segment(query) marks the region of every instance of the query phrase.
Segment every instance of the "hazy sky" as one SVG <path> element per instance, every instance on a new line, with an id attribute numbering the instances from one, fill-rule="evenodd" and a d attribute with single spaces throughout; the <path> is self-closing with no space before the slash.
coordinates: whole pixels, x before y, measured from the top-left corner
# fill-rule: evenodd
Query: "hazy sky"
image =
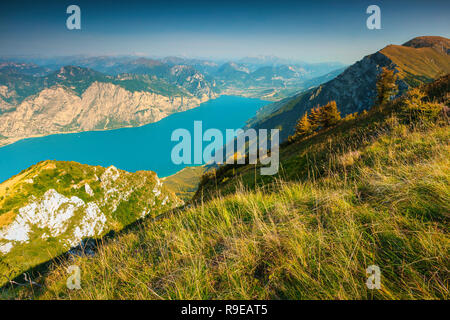
<path id="1" fill-rule="evenodd" d="M 0 55 L 27 55 L 38 54 L 47 56 L 84 54 L 95 55 L 108 55 L 137 53 L 153 56 L 182 55 L 193 57 L 211 57 L 229 59 L 247 56 L 270 55 L 312 62 L 329 61 L 353 62 L 391 43 L 400 44 L 414 37 L 422 35 L 433 35 L 450 36 L 450 1 L 429 0 L 425 1 L 404 0 L 374 1 L 359 0 L 351 1 L 281 1 L 236 1 L 232 0 L 222 1 L 134 1 L 81 1 L 77 0 L 33 1 L 14 0 L 7 3 L 3 0 L 0 5 Z M 367 30 L 366 25 L 366 9 L 371 3 L 381 7 L 382 30 Z M 81 30 L 67 30 L 66 25 L 66 7 L 75 3 L 81 7 Z"/>

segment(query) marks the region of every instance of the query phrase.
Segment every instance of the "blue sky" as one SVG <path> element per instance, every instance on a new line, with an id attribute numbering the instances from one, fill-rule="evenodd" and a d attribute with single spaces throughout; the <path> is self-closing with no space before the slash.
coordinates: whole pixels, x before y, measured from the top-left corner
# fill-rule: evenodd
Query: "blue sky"
<path id="1" fill-rule="evenodd" d="M 134 1 L 80 1 L 76 0 L 34 1 L 15 0 L 7 3 L 2 1 L 0 5 L 0 55 L 41 55 L 52 56 L 86 54 L 91 55 L 142 54 L 150 56 L 165 56 L 172 55 L 209 58 L 234 59 L 247 56 L 270 55 L 311 62 L 332 61 L 351 63 L 391 43 L 400 44 L 416 36 L 431 35 L 450 36 L 450 1 L 435 0 L 421 1 L 410 0 L 372 1 L 359 0 L 351 1 L 300 1 L 237 1 L 233 0 L 221 1 Z M 382 30 L 368 30 L 366 26 L 366 7 L 375 3 L 381 7 Z M 75 3 L 81 7 L 82 30 L 67 30 L 65 23 L 68 16 L 66 7 Z"/>

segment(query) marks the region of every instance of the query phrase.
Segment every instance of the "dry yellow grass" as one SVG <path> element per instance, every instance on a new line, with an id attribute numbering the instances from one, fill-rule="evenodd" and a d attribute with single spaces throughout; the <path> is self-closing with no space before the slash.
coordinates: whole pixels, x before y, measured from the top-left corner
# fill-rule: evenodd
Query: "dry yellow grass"
<path id="1" fill-rule="evenodd" d="M 1 215 L 0 216 L 0 228 L 9 224 L 13 221 L 15 216 L 15 212 L 14 211 L 10 211 Z"/>
<path id="2" fill-rule="evenodd" d="M 430 79 L 434 79 L 440 76 L 450 73 L 450 56 L 439 52 L 431 48 L 414 48 L 396 45 L 390 45 L 380 51 L 400 67 L 400 69 L 413 75 L 426 77 Z M 404 72 L 401 76 L 405 76 Z"/>
<path id="3" fill-rule="evenodd" d="M 15 289 L 3 291 L 3 298 L 14 297 L 48 299 L 449 299 L 450 247 L 449 227 L 450 197 L 450 127 L 411 128 L 405 133 L 404 127 L 392 116 L 385 120 L 388 126 L 379 131 L 375 140 L 362 144 L 356 140 L 354 150 L 328 151 L 326 164 L 312 160 L 311 167 L 327 166 L 323 173 L 305 181 L 285 181 L 278 179 L 268 185 L 250 190 L 242 185 L 234 192 L 168 215 L 156 220 L 150 220 L 102 245 L 95 257 L 81 257 L 55 264 L 47 275 L 41 280 L 42 290 Z M 66 268 L 70 263 L 81 267 L 82 290 L 67 290 L 66 285 L 67 275 Z M 381 267 L 381 290 L 369 290 L 365 283 L 367 279 L 366 268 L 373 264 Z"/>

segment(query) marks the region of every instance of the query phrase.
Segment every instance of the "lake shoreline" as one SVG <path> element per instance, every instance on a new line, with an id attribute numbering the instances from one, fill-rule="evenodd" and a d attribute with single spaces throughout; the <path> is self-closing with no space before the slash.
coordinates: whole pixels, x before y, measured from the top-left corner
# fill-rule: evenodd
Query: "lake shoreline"
<path id="1" fill-rule="evenodd" d="M 90 165 L 98 165 L 106 167 L 113 165 L 120 169 L 131 172 L 142 170 L 148 170 L 156 172 L 159 177 L 165 177 L 175 174 L 188 165 L 174 165 L 171 160 L 171 149 L 176 143 L 171 141 L 171 134 L 174 129 L 181 128 L 191 128 L 194 121 L 201 120 L 205 122 L 205 128 L 217 128 L 221 130 L 227 128 L 232 128 L 236 129 L 245 127 L 246 121 L 255 115 L 256 111 L 270 102 L 254 98 L 248 98 L 237 96 L 222 95 L 216 98 L 206 101 L 197 107 L 181 112 L 174 113 L 158 121 L 138 126 L 130 126 L 107 130 L 95 130 L 59 133 L 48 135 L 40 135 L 17 140 L 13 143 L 0 147 L 0 181 L 5 181 L 30 166 L 45 160 L 73 161 Z"/>
<path id="2" fill-rule="evenodd" d="M 45 137 L 53 135 L 71 134 L 87 132 L 97 132 L 110 131 L 128 128 L 136 128 L 145 126 L 150 124 L 159 122 L 175 114 L 183 113 L 184 112 L 195 109 L 199 107 L 203 104 L 208 102 L 213 101 L 221 97 L 241 97 L 249 99 L 256 99 L 264 101 L 271 103 L 276 102 L 276 100 L 274 101 L 266 99 L 236 94 L 237 95 L 229 94 L 220 94 L 213 98 L 207 100 L 201 103 L 197 106 L 186 110 L 171 113 L 160 119 L 156 121 L 152 122 L 145 123 L 137 125 L 129 125 L 121 126 L 117 128 L 107 129 L 102 129 L 86 130 L 78 131 L 78 130 L 63 132 L 58 132 L 45 134 L 33 135 L 22 137 L 14 138 L 16 137 L 8 137 L 3 140 L 10 140 L 6 143 L 2 143 L 2 141 L 0 138 L 0 148 L 2 148 L 23 140 L 37 138 Z"/>

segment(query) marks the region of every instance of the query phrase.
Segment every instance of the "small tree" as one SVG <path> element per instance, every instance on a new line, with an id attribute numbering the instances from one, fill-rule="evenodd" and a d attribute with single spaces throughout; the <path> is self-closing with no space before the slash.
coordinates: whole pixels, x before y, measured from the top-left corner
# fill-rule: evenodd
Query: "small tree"
<path id="1" fill-rule="evenodd" d="M 384 106 L 394 96 L 398 93 L 398 87 L 396 81 L 398 77 L 393 70 L 383 67 L 376 84 L 377 93 L 376 104 L 380 107 Z"/>
<path id="2" fill-rule="evenodd" d="M 315 130 L 321 126 L 322 124 L 322 112 L 320 106 L 315 107 L 317 108 L 312 108 L 310 113 L 309 120 L 311 126 L 311 130 Z"/>
<path id="3" fill-rule="evenodd" d="M 335 101 L 329 101 L 325 106 L 321 107 L 321 123 L 324 128 L 327 128 L 336 125 L 341 119 L 340 113 L 337 107 L 337 105 Z"/>
<path id="4" fill-rule="evenodd" d="M 347 115 L 343 118 L 343 121 L 350 121 L 356 119 L 358 116 L 358 112 L 353 112 L 355 113 L 351 113 Z"/>
<path id="5" fill-rule="evenodd" d="M 295 135 L 300 136 L 308 135 L 308 134 L 312 133 L 313 130 L 309 119 L 308 117 L 308 113 L 306 112 L 303 117 L 299 120 L 298 121 L 296 125 Z"/>
<path id="6" fill-rule="evenodd" d="M 402 108 L 402 116 L 407 119 L 411 122 L 421 121 L 422 122 L 428 122 L 437 120 L 442 109 L 442 105 L 438 103 L 430 102 L 426 101 L 427 96 L 420 88 L 414 88 L 409 90 L 406 97 L 403 101 Z"/>

